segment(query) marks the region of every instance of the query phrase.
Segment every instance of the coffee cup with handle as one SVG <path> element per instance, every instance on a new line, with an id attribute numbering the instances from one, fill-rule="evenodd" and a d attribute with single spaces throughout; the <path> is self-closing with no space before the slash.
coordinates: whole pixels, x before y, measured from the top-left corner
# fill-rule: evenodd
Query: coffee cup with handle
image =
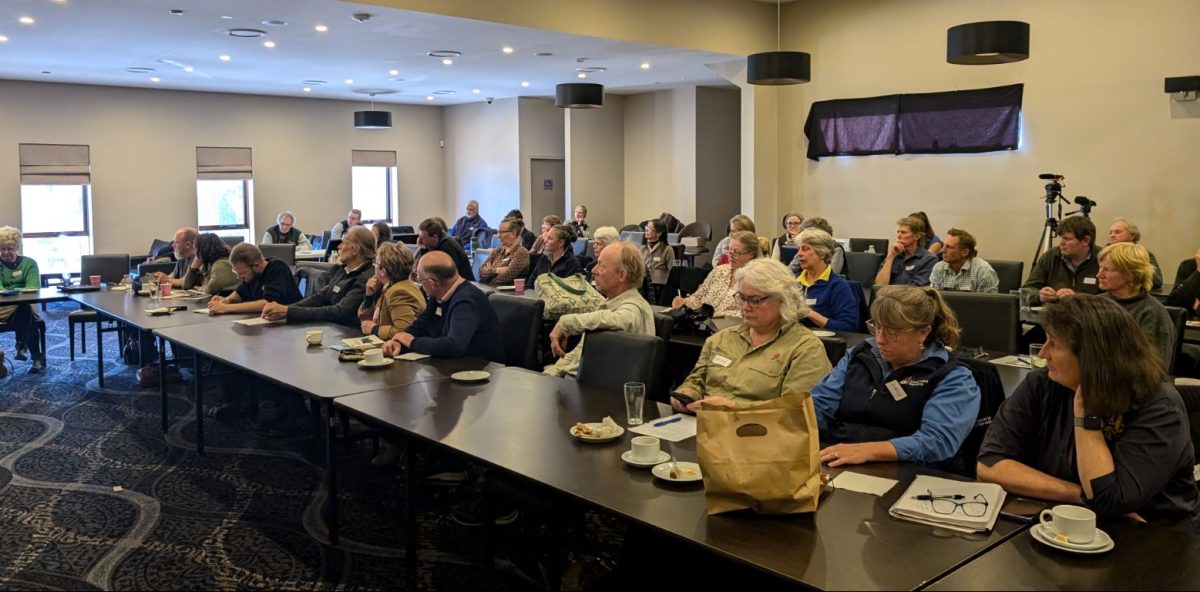
<path id="1" fill-rule="evenodd" d="M 1058 505 L 1050 509 L 1043 510 L 1038 518 L 1042 526 L 1050 528 L 1055 539 L 1061 541 L 1065 538 L 1066 542 L 1079 545 L 1086 545 L 1092 543 L 1096 535 L 1096 514 L 1091 510 L 1082 506 L 1068 505 Z"/>
<path id="2" fill-rule="evenodd" d="M 320 345 L 323 340 L 323 330 L 309 330 L 305 332 L 305 338 L 307 343 L 311 345 Z"/>
<path id="3" fill-rule="evenodd" d="M 383 364 L 384 362 L 383 350 L 379 348 L 364 351 L 363 365 L 369 365 L 374 366 Z"/>

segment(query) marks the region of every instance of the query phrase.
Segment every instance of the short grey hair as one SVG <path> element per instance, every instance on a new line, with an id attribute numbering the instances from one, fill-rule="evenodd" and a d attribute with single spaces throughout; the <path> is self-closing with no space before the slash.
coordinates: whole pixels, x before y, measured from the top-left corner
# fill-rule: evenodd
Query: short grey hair
<path id="1" fill-rule="evenodd" d="M 1119 223 L 1123 223 L 1132 237 L 1132 242 L 1136 244 L 1140 242 L 1141 234 L 1137 225 L 1130 219 L 1123 217 L 1118 217 L 1113 220 L 1112 224 Z"/>
<path id="2" fill-rule="evenodd" d="M 0 245 L 7 244 L 15 244 L 19 251 L 22 241 L 22 234 L 19 229 L 11 226 L 0 227 Z"/>
<path id="3" fill-rule="evenodd" d="M 616 228 L 612 226 L 603 226 L 596 229 L 593 234 L 593 242 L 602 242 L 605 246 L 619 242 L 620 242 L 620 236 Z"/>
<path id="4" fill-rule="evenodd" d="M 467 206 L 468 208 L 473 207 L 477 209 L 478 209 L 479 205 L 479 204 L 476 200 L 472 199 L 467 202 Z"/>
<path id="5" fill-rule="evenodd" d="M 821 258 L 826 264 L 830 263 L 833 253 L 836 249 L 836 242 L 831 235 L 823 230 L 816 228 L 810 228 L 800 232 L 793 241 L 796 247 L 799 248 L 801 242 L 807 243 Z"/>
<path id="6" fill-rule="evenodd" d="M 809 309 L 806 305 L 798 283 L 788 267 L 774 258 L 758 258 L 750 261 L 744 266 L 736 271 L 734 275 L 735 283 L 739 289 L 744 285 L 752 287 L 779 301 L 780 305 L 780 315 L 785 323 L 794 323 L 807 314 Z"/>
<path id="7" fill-rule="evenodd" d="M 291 218 L 294 226 L 296 218 L 293 212 L 289 211 L 283 211 L 278 214 L 276 218 L 276 225 L 281 224 L 283 218 Z"/>

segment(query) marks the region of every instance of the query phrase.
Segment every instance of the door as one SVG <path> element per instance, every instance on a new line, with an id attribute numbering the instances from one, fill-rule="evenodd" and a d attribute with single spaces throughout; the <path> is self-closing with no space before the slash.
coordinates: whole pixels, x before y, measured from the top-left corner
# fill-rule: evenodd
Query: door
<path id="1" fill-rule="evenodd" d="M 565 161 L 561 159 L 548 159 L 532 158 L 531 163 L 531 213 L 526 219 L 527 226 L 536 234 L 541 223 L 542 216 L 552 215 L 565 216 Z"/>

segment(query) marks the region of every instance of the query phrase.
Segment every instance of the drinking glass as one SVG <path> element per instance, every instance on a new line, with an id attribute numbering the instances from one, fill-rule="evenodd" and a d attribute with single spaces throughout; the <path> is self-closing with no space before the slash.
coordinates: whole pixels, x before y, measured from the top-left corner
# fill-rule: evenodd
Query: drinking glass
<path id="1" fill-rule="evenodd" d="M 1041 368 L 1046 366 L 1047 362 L 1041 355 L 1041 350 L 1043 349 L 1044 343 L 1036 343 L 1030 345 L 1030 362 L 1033 367 Z"/>
<path id="2" fill-rule="evenodd" d="M 624 384 L 624 393 L 627 411 L 627 425 L 631 427 L 638 426 L 643 424 L 642 414 L 645 397 L 645 384 L 638 382 L 630 382 Z"/>

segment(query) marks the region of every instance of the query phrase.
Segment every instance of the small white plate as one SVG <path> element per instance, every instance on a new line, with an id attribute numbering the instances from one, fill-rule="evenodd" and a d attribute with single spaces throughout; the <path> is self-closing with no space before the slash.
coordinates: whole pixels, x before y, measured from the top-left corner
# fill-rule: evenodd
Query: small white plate
<path id="1" fill-rule="evenodd" d="M 670 460 L 670 455 L 663 450 L 659 450 L 656 458 L 648 462 L 635 460 L 630 449 L 621 454 L 621 459 L 628 465 L 638 468 L 650 468 L 654 466 Z"/>
<path id="2" fill-rule="evenodd" d="M 578 434 L 573 425 L 569 431 L 570 435 L 582 442 L 595 444 L 611 442 L 621 438 L 625 432 L 624 428 L 618 427 L 619 431 L 615 435 L 604 437 L 589 437 Z M 592 422 L 590 423 L 585 423 L 589 428 L 596 429 L 600 428 L 602 424 L 599 422 Z"/>
<path id="3" fill-rule="evenodd" d="M 502 285 L 496 287 L 496 290 L 501 291 L 515 291 L 515 286 L 513 285 Z"/>
<path id="4" fill-rule="evenodd" d="M 396 361 L 394 359 L 385 357 L 378 363 L 373 364 L 364 359 L 357 362 L 360 367 L 369 369 L 386 367 L 394 363 Z"/>
<path id="5" fill-rule="evenodd" d="M 1098 554 L 1107 552 L 1115 548 L 1115 543 L 1108 534 L 1101 530 L 1097 529 L 1095 538 L 1091 544 L 1083 545 L 1056 540 L 1053 534 L 1046 533 L 1047 525 L 1038 524 L 1031 527 L 1031 533 L 1034 539 L 1053 548 L 1069 552 L 1084 554 Z"/>
<path id="6" fill-rule="evenodd" d="M 653 467 L 651 471 L 654 476 L 665 481 L 677 483 L 686 483 L 699 481 L 703 478 L 698 463 L 681 461 L 677 463 L 664 462 Z M 677 464 L 677 478 L 671 479 L 670 474 L 673 464 Z"/>
<path id="7" fill-rule="evenodd" d="M 1045 306 L 1034 306 L 1029 309 L 1035 312 L 1040 312 L 1044 310 L 1045 310 Z"/>
<path id="8" fill-rule="evenodd" d="M 36 293 L 40 291 L 40 289 L 38 288 L 20 288 L 18 291 L 21 293 Z"/>
<path id="9" fill-rule="evenodd" d="M 471 371 L 462 371 L 453 373 L 450 378 L 455 381 L 471 383 L 487 381 L 490 377 L 490 373 L 485 371 L 477 370 L 473 370 Z"/>
<path id="10" fill-rule="evenodd" d="M 826 330 L 813 330 L 812 333 L 819 337 L 833 337 L 836 335 L 835 332 Z"/>

